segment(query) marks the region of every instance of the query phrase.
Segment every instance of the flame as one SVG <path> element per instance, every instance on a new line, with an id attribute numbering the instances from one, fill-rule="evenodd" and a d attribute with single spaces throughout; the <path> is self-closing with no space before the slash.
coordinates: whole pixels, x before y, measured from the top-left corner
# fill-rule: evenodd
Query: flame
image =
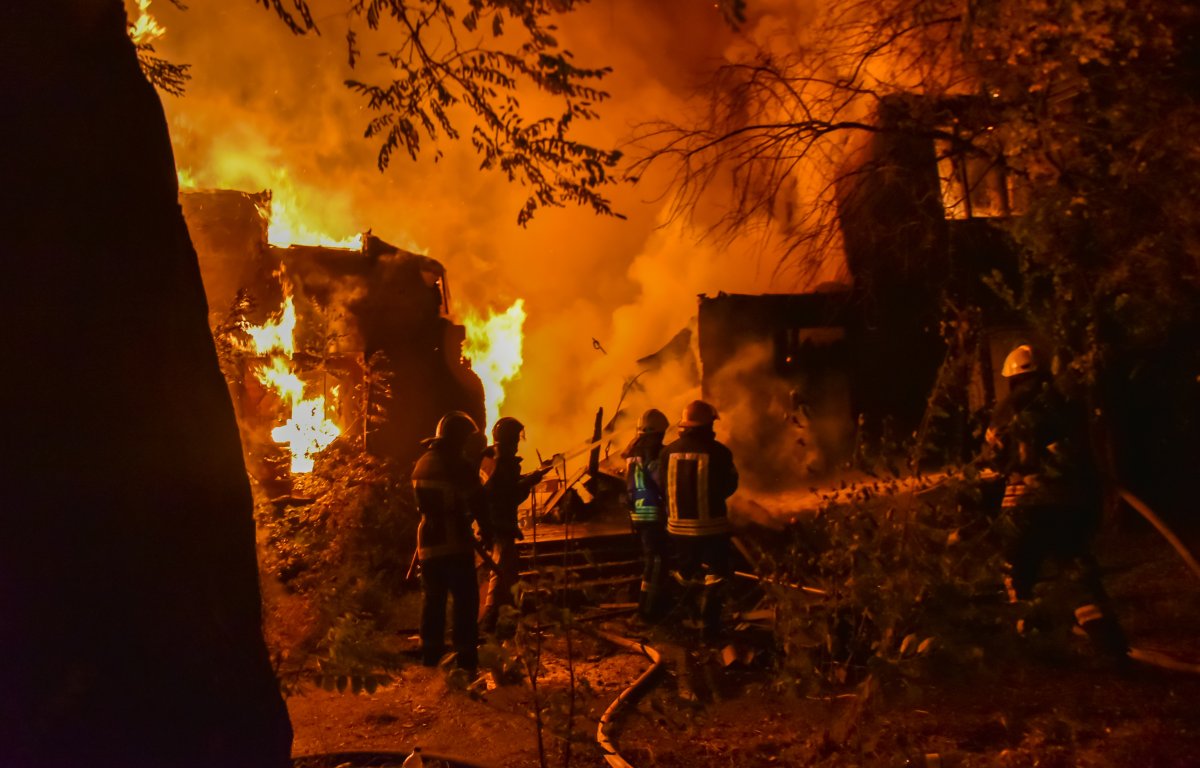
<path id="1" fill-rule="evenodd" d="M 294 367 L 293 358 L 295 350 L 294 334 L 296 323 L 296 313 L 290 281 L 283 279 L 284 303 L 277 314 L 260 326 L 247 325 L 242 328 L 250 338 L 249 349 L 259 355 L 270 356 L 270 362 L 258 366 L 254 373 L 262 384 L 277 394 L 291 409 L 291 415 L 284 424 L 273 429 L 271 434 L 276 443 L 288 445 L 291 455 L 291 472 L 298 474 L 311 472 L 314 467 L 314 457 L 341 434 L 340 427 L 325 417 L 325 396 L 305 398 L 306 384 Z M 332 394 L 335 399 L 339 390 L 336 386 Z"/>
<path id="2" fill-rule="evenodd" d="M 278 351 L 290 359 L 295 353 L 294 334 L 296 323 L 296 313 L 290 283 L 284 281 L 285 298 L 283 307 L 277 315 L 260 326 L 248 326 L 243 329 L 251 337 L 253 352 L 264 356 Z"/>
<path id="3" fill-rule="evenodd" d="M 149 45 L 164 36 L 166 29 L 148 12 L 152 0 L 135 0 L 140 15 L 128 28 L 128 35 L 136 45 Z"/>
<path id="4" fill-rule="evenodd" d="M 331 248 L 362 249 L 362 235 L 358 234 L 338 239 L 308 227 L 289 193 L 276 190 L 273 194 L 269 213 L 268 240 L 269 244 L 279 247 L 294 245 L 321 246 Z"/>
<path id="5" fill-rule="evenodd" d="M 277 393 L 287 402 L 297 402 L 303 398 L 304 383 L 291 368 L 290 359 L 280 356 L 272 356 L 270 365 L 260 365 L 256 370 L 256 375 L 261 382 Z"/>
<path id="6" fill-rule="evenodd" d="M 363 227 L 353 234 L 344 234 L 358 226 L 350 196 L 335 189 L 317 188 L 294 178 L 285 158 L 268 143 L 250 141 L 247 146 L 223 146 L 203 165 L 177 169 L 177 175 L 181 189 L 220 189 L 271 190 L 271 203 L 260 207 L 260 213 L 267 223 L 267 240 L 270 245 L 284 248 L 295 245 L 361 250 L 364 242 Z M 391 232 L 384 237 L 388 242 L 415 253 L 424 253 L 428 250 L 405 232 Z M 184 123 L 178 132 L 185 135 L 190 128 Z"/>
<path id="7" fill-rule="evenodd" d="M 288 445 L 292 455 L 290 468 L 292 473 L 299 474 L 312 472 L 315 462 L 314 457 L 328 446 L 342 432 L 335 424 L 325 418 L 325 397 L 320 397 L 293 402 L 291 416 L 284 425 L 274 428 L 271 433 L 274 440 L 278 443 Z"/>
<path id="8" fill-rule="evenodd" d="M 507 310 L 498 314 L 489 310 L 486 319 L 472 311 L 468 311 L 463 320 L 466 333 L 463 356 L 471 361 L 472 367 L 481 380 L 484 386 L 487 427 L 493 425 L 499 417 L 501 407 L 505 398 L 505 385 L 517 377 L 522 366 L 523 326 L 526 317 L 523 299 L 517 299 Z"/>

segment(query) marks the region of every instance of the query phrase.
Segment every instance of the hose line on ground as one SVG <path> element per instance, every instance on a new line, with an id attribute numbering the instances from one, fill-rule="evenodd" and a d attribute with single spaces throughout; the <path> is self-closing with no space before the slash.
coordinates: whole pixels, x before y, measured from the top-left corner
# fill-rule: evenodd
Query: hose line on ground
<path id="1" fill-rule="evenodd" d="M 644 693 L 653 677 L 663 666 L 661 655 L 656 649 L 641 642 L 599 630 L 593 632 L 605 640 L 636 654 L 642 655 L 649 659 L 652 663 L 631 685 L 622 691 L 601 716 L 597 730 L 596 740 L 603 752 L 606 762 L 613 768 L 634 768 L 619 752 L 615 742 L 616 720 L 632 699 Z"/>
<path id="2" fill-rule="evenodd" d="M 1196 576 L 1200 579 L 1200 564 L 1183 542 L 1179 538 L 1144 502 L 1127 489 L 1123 487 L 1118 487 L 1117 492 L 1125 501 L 1155 527 L 1159 532 L 1171 545 L 1181 557 Z"/>

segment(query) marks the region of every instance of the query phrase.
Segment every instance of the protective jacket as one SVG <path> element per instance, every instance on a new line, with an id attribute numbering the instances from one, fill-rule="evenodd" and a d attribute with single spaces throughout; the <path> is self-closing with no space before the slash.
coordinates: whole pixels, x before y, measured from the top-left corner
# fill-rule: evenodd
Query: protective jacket
<path id="1" fill-rule="evenodd" d="M 516 456 L 500 455 L 498 450 L 493 447 L 494 457 L 494 467 L 484 486 L 489 507 L 492 530 L 496 536 L 515 539 L 523 539 L 518 520 L 518 506 L 528 498 L 532 489 L 541 477 L 536 473 L 521 475 L 522 458 Z"/>
<path id="2" fill-rule="evenodd" d="M 662 510 L 663 501 L 660 488 L 655 477 L 659 464 L 658 457 L 648 460 L 639 455 L 633 455 L 626 458 L 627 469 L 626 474 L 627 490 L 631 503 L 630 516 L 634 524 L 650 524 L 663 522 L 665 517 Z"/>
<path id="3" fill-rule="evenodd" d="M 996 409 L 988 435 L 994 449 L 993 461 L 997 470 L 1006 476 L 1004 507 L 1056 506 L 1086 500 L 1095 493 L 1095 474 L 1085 446 L 1085 427 L 1048 381 L 1032 379 L 1020 383 Z"/>
<path id="4" fill-rule="evenodd" d="M 726 500 L 738 487 L 738 476 L 730 450 L 715 439 L 710 428 L 685 428 L 678 440 L 663 448 L 658 461 L 657 476 L 659 487 L 664 490 L 668 513 L 667 526 L 669 534 L 685 536 L 706 536 L 728 534 L 731 529 L 727 516 Z"/>
<path id="5" fill-rule="evenodd" d="M 476 471 L 467 459 L 457 452 L 448 449 L 443 441 L 435 438 L 418 461 L 412 473 L 412 480 L 417 505 L 421 518 L 417 533 L 419 558 L 423 562 L 436 558 L 474 552 L 473 521 L 479 525 L 481 535 L 486 541 L 491 539 L 491 527 L 483 488 Z"/>

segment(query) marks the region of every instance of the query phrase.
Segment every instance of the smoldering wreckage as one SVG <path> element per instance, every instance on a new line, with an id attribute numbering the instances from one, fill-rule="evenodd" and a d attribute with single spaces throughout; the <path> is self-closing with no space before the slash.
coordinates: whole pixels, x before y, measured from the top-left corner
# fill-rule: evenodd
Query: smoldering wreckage
<path id="1" fill-rule="evenodd" d="M 638 361 L 610 414 L 582 411 L 579 445 L 563 448 L 558 474 L 537 485 L 523 511 L 522 579 L 538 581 L 535 545 L 573 559 L 570 579 L 557 587 L 579 611 L 619 614 L 646 588 L 671 591 L 673 582 L 653 584 L 670 569 L 669 558 L 643 570 L 628 530 L 626 469 L 622 448 L 641 414 L 635 386 L 669 368 L 694 388 L 691 393 L 717 405 L 721 435 L 732 451 L 749 493 L 731 500 L 730 517 L 740 526 L 785 526 L 768 506 L 772 495 L 817 486 L 807 501 L 817 507 L 824 492 L 835 493 L 846 468 L 914 435 L 927 452 L 913 456 L 910 470 L 932 469 L 966 459 L 978 449 L 981 421 L 1008 389 L 1002 366 L 1011 349 L 1032 339 L 1008 309 L 964 280 L 953 291 L 985 314 L 968 325 L 971 334 L 946 333 L 932 299 L 948 279 L 988 269 L 1011 270 L 1012 255 L 993 219 L 1011 210 L 1006 184 L 953 168 L 950 185 L 933 173 L 934 155 L 883 133 L 872 149 L 888 173 L 866 173 L 839 198 L 853 283 L 824 285 L 812 293 L 784 295 L 719 294 L 699 296 L 695 321 Z M 369 233 L 341 245 L 270 245 L 270 192 L 185 191 L 180 198 L 207 295 L 210 325 L 234 404 L 248 470 L 261 504 L 292 508 L 315 502 L 299 479 L 338 452 L 327 450 L 341 439 L 405 472 L 446 412 L 464 412 L 482 427 L 490 423 L 484 384 L 464 349 L 468 329 L 456 321 L 450 275 L 436 259 L 390 245 Z M 747 582 L 732 603 L 741 627 L 760 631 L 774 619 L 754 585 L 763 578 L 754 546 L 740 542 L 725 576 Z M 611 765 L 625 765 L 615 739 L 624 697 L 602 717 L 597 740 Z M 753 657 L 752 643 L 721 641 L 716 650 L 727 665 Z M 653 671 L 665 664 L 654 648 L 610 634 L 607 639 L 648 656 Z M 682 578 L 668 601 L 682 607 L 705 591 Z M 899 220 L 922 233 L 900 245 L 880 233 Z M 645 689 L 653 680 L 644 675 L 630 691 Z M 821 598 L 821 588 L 800 587 Z"/>
<path id="2" fill-rule="evenodd" d="M 999 224 L 1020 204 L 998 167 L 980 168 L 965 157 L 935 156 L 933 141 L 913 129 L 909 138 L 899 129 L 876 135 L 861 172 L 839 189 L 839 214 L 850 270 L 847 282 L 823 284 L 812 293 L 765 295 L 700 295 L 693 323 L 636 362 L 601 431 L 587 441 L 590 413 L 580 412 L 582 443 L 604 439 L 605 453 L 630 432 L 639 412 L 638 382 L 672 366 L 680 387 L 715 402 L 722 413 L 740 414 L 723 433 L 739 451 L 752 486 L 769 490 L 832 476 L 868 444 L 913 437 L 938 446 L 930 465 L 974 451 L 971 433 L 984 412 L 1007 392 L 999 366 L 1009 350 L 1033 337 L 1010 308 L 972 277 L 995 269 L 1011 275 L 1015 258 Z M 242 353 L 228 372 L 252 465 L 279 464 L 284 448 L 270 434 L 280 417 L 278 398 L 267 397 L 269 369 L 285 345 L 297 371 L 322 398 L 325 414 L 341 435 L 364 437 L 369 451 L 409 466 L 443 413 L 462 409 L 483 426 L 496 420 L 485 412 L 484 385 L 463 348 L 467 330 L 456 321 L 448 274 L 438 261 L 388 244 L 369 233 L 335 245 L 270 245 L 271 192 L 189 191 L 180 197 L 196 245 L 215 336 Z M 963 317 L 959 337 L 951 337 L 935 296 L 945 290 L 981 316 Z M 880 107 L 878 121 L 899 124 L 911 119 L 912 104 L 891 98 Z M 278 348 L 258 339 L 272 329 L 290 337 Z M 374 366 L 387 382 L 371 391 Z M 899 226 L 911 235 L 900 242 L 888 235 Z M 950 416 L 938 407 L 952 402 L 961 410 Z M 947 114 L 966 110 L 962 104 L 946 104 Z"/>
<path id="3" fill-rule="evenodd" d="M 489 420 L 478 373 L 463 365 L 448 276 L 436 261 L 366 237 L 352 247 L 275 247 L 264 239 L 264 198 L 256 192 L 211 192 L 184 199 L 190 223 L 179 210 L 174 163 L 161 103 L 138 64 L 117 2 L 11 2 L 0 25 L 0 74 L 7 112 L 0 143 L 12 203 L 5 210 L 4 349 L 22 367 L 5 377 L 8 435 L 0 587 L 0 762 L 17 766 L 284 766 L 293 736 L 264 634 L 247 466 L 268 504 L 315 505 L 295 478 L 321 466 L 340 435 L 404 467 L 447 409 Z M 913 456 L 910 467 L 929 467 L 971 452 L 978 410 L 1001 395 L 1000 360 L 1026 334 L 1004 307 L 965 276 L 1014 270 L 1008 240 L 990 223 L 1021 208 L 1002 170 L 939 156 L 921 137 L 893 130 L 873 134 L 870 149 L 877 161 L 837 191 L 852 283 L 792 296 L 717 295 L 700 300 L 695 327 L 641 361 L 647 378 L 670 364 L 693 370 L 702 396 L 716 403 L 746 485 L 772 490 L 799 476 L 821 488 L 839 469 L 914 433 L 938 452 Z M 1177 406 L 1142 379 L 1120 384 L 1114 420 L 1124 453 L 1116 459 L 1141 489 L 1172 476 L 1158 456 L 1191 457 L 1195 450 L 1166 451 L 1148 439 Z M 594 402 L 580 416 L 589 466 L 579 485 L 598 501 L 605 481 L 591 438 Z M 601 718 L 598 740 L 609 764 L 623 764 L 613 737 L 628 696 L 621 696 Z M 983 310 L 978 322 L 940 316 L 937 300 L 944 293 Z M 910 99 L 887 98 L 877 119 L 905 126 Z M 904 635 L 889 638 L 898 654 L 918 653 L 930 643 Z M 796 574 L 781 574 L 779 587 L 822 596 Z M 602 516 L 578 491 L 578 517 Z M 1160 367 L 1184 366 L 1165 350 Z M 289 400 L 268 393 L 272 381 Z"/>
<path id="4" fill-rule="evenodd" d="M 968 338 L 944 335 L 932 297 L 944 287 L 933 277 L 1011 268 L 1011 255 L 992 219 L 1012 209 L 1005 184 L 955 168 L 956 187 L 931 172 L 935 156 L 882 137 L 872 149 L 890 169 L 843 191 L 840 205 L 853 284 L 829 284 L 802 295 L 700 295 L 695 322 L 639 361 L 631 385 L 670 367 L 723 414 L 720 424 L 751 494 L 733 499 L 730 516 L 741 525 L 784 526 L 768 507 L 770 495 L 816 485 L 833 491 L 846 469 L 872 451 L 914 435 L 930 452 L 914 457 L 912 469 L 933 468 L 967 458 L 978 446 L 980 420 L 1007 392 L 1001 364 L 1014 345 L 1031 340 L 1007 307 L 963 283 L 958 295 L 985 312 Z M 482 426 L 489 424 L 483 383 L 463 350 L 467 328 L 456 322 L 450 276 L 437 260 L 390 245 L 369 233 L 340 245 L 273 245 L 268 242 L 271 192 L 183 191 L 180 199 L 199 260 L 214 333 L 236 410 L 248 470 L 264 503 L 287 507 L 314 502 L 295 481 L 323 460 L 334 440 L 348 441 L 395 467 L 411 467 L 444 414 L 460 410 Z M 640 413 L 624 403 L 630 389 L 616 394 L 615 417 L 599 411 L 577 445 L 565 449 L 560 473 L 536 486 L 523 512 L 523 529 L 544 548 L 590 552 L 575 565 L 577 582 L 562 586 L 578 606 L 603 602 L 610 612 L 650 585 L 648 573 L 585 562 L 596 555 L 611 562 L 638 560 L 622 527 L 628 504 L 622 446 Z M 885 219 L 901 219 L 925 232 L 904 246 L 874 234 Z M 613 765 L 622 759 L 614 742 L 616 709 L 601 723 L 600 742 Z M 735 570 L 756 579 L 754 553 L 740 542 Z M 735 665 L 747 647 L 724 643 L 721 657 Z M 537 580 L 532 546 L 525 549 L 525 580 Z M 751 601 L 739 609 L 746 616 L 769 617 Z M 662 663 L 654 649 L 644 648 L 657 669 Z M 899 265 L 926 264 L 924 271 Z"/>
<path id="5" fill-rule="evenodd" d="M 711 609 L 728 591 L 740 630 L 768 630 L 777 617 L 758 585 L 772 580 L 763 570 L 762 549 L 745 527 L 785 528 L 797 512 L 798 485 L 806 487 L 810 512 L 839 495 L 851 473 L 900 445 L 913 445 L 897 494 L 936 492 L 942 468 L 968 462 L 984 448 L 981 437 L 995 404 L 1010 395 L 1015 358 L 1039 343 L 1009 308 L 965 277 L 988 269 L 1011 274 L 1014 255 L 997 223 L 1019 204 L 995 167 L 982 170 L 944 157 L 945 174 L 934 173 L 935 156 L 892 134 L 880 134 L 868 164 L 888 168 L 887 173 L 866 171 L 840 193 L 839 211 L 853 280 L 797 295 L 701 294 L 693 323 L 637 362 L 608 419 L 602 406 L 579 443 L 541 464 L 558 472 L 535 485 L 521 509 L 521 611 L 533 611 L 539 595 L 559 594 L 582 615 L 619 616 L 632 611 L 656 625 L 666 613 L 699 629 L 727 667 L 755 658 L 754 641 L 714 629 Z M 482 429 L 495 419 L 485 407 L 485 387 L 464 349 L 468 329 L 456 322 L 448 274 L 435 259 L 396 248 L 368 233 L 346 246 L 278 246 L 267 244 L 271 194 L 212 189 L 181 194 L 209 299 L 211 328 L 228 353 L 223 360 L 238 416 L 249 471 L 261 496 L 276 506 L 311 503 L 293 481 L 320 461 L 333 440 L 349 441 L 395 468 L 411 467 L 447 412 L 467 414 Z M 669 369 L 721 413 L 721 434 L 736 456 L 744 491 L 730 501 L 730 517 L 742 532 L 719 570 L 706 563 L 699 582 L 676 571 L 678 552 L 644 541 L 641 554 L 625 529 L 639 486 L 623 444 L 629 435 L 644 433 L 637 395 L 639 380 Z M 650 668 L 602 717 L 596 739 L 610 765 L 629 765 L 615 741 L 625 697 L 642 694 L 665 664 L 654 648 L 611 633 L 603 636 L 649 658 Z M 1102 651 L 1124 659 L 1131 651 L 1104 610 L 1112 610 L 1102 587 L 1086 595 L 1075 619 Z M 305 383 L 293 397 L 272 386 L 272 367 L 285 346 L 291 373 Z M 539 571 L 537 547 L 574 559 L 555 587 Z M 969 317 L 938 316 L 933 294 L 945 290 L 973 308 Z M 1187 671 L 1190 662 L 1134 648 L 1131 658 Z M 922 233 L 900 245 L 879 233 L 900 220 Z M 475 559 L 484 578 L 499 568 L 500 552 L 482 548 Z M 292 345 L 259 344 L 259 335 L 286 326 Z M 1003 476 L 987 485 L 984 503 L 998 508 Z M 903 100 L 884 104 L 880 120 L 905 112 Z M 778 515 L 771 497 L 786 498 L 787 515 Z M 296 429 L 320 432 L 329 424 L 325 438 L 301 437 Z M 314 411 L 306 394 L 320 391 L 322 404 Z M 443 756 L 452 764 L 472 764 L 467 758 Z M 825 590 L 799 587 L 820 600 Z M 681 642 L 694 645 L 702 635 L 690 634 Z M 317 423 L 298 426 L 302 413 Z M 452 669 L 462 653 L 446 657 Z"/>

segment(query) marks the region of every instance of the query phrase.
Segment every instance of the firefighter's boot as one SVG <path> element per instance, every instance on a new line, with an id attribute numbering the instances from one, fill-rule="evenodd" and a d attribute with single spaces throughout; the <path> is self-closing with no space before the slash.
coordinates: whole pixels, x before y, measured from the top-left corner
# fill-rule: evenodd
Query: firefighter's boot
<path id="1" fill-rule="evenodd" d="M 1114 616 L 1106 613 L 1096 604 L 1087 604 L 1076 608 L 1075 613 L 1076 621 L 1094 647 L 1107 656 L 1121 664 L 1128 662 L 1129 645 L 1122 629 Z"/>

